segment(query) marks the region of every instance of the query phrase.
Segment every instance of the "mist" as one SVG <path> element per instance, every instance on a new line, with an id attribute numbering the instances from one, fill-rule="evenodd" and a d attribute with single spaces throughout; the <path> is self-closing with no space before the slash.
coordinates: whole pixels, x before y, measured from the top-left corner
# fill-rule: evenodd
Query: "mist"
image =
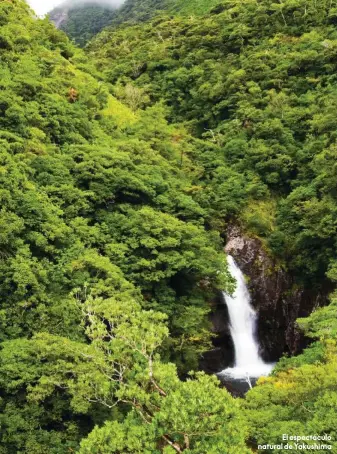
<path id="1" fill-rule="evenodd" d="M 114 8 L 121 6 L 126 0 L 71 0 L 67 1 L 61 0 L 27 0 L 29 5 L 30 5 L 37 15 L 42 16 L 46 14 L 51 11 L 55 7 L 63 5 L 63 4 L 71 6 L 82 4 L 97 4 L 110 6 Z"/>

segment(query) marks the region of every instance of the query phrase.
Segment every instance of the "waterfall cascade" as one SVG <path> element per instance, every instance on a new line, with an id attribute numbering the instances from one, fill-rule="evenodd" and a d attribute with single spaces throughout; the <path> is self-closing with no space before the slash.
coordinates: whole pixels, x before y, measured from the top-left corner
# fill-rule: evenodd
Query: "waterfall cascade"
<path id="1" fill-rule="evenodd" d="M 234 261 L 233 257 L 228 256 L 229 271 L 236 281 L 236 289 L 233 295 L 224 294 L 224 299 L 228 308 L 230 323 L 230 330 L 234 345 L 235 353 L 235 363 L 234 367 L 223 370 L 220 374 L 239 379 L 246 379 L 247 377 L 256 378 L 267 375 L 271 372 L 274 364 L 268 364 L 263 361 L 259 354 L 259 346 L 255 336 L 256 326 L 256 314 L 250 303 L 250 295 L 243 274 Z"/>

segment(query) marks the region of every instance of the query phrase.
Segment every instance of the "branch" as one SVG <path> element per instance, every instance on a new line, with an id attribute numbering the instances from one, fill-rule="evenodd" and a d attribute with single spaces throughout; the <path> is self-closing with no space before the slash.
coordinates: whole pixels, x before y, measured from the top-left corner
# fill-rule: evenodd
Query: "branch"
<path id="1" fill-rule="evenodd" d="M 165 391 L 161 388 L 159 386 L 156 382 L 153 377 L 153 363 L 152 356 L 149 356 L 148 360 L 149 364 L 149 372 L 150 380 L 161 396 L 166 397 L 167 395 Z"/>
<path id="2" fill-rule="evenodd" d="M 184 434 L 184 438 L 186 449 L 189 449 L 190 447 L 190 442 L 189 438 L 187 434 Z"/>
<path id="3" fill-rule="evenodd" d="M 172 442 L 167 436 L 163 435 L 162 438 L 171 446 L 177 451 L 175 452 L 181 453 L 182 451 L 181 447 L 176 443 Z"/>

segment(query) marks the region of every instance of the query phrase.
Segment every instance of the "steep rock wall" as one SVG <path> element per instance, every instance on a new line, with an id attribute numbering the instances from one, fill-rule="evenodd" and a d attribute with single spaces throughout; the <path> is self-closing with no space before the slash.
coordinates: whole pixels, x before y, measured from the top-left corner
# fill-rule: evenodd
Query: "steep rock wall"
<path id="1" fill-rule="evenodd" d="M 268 362 L 277 360 L 284 354 L 296 355 L 307 345 L 307 341 L 299 329 L 296 323 L 297 318 L 308 316 L 315 307 L 325 304 L 326 296 L 322 293 L 314 293 L 308 289 L 302 289 L 297 286 L 290 275 L 265 251 L 260 240 L 246 236 L 238 226 L 230 226 L 227 231 L 227 240 L 225 252 L 233 256 L 240 268 L 247 277 L 247 281 L 252 300 L 252 304 L 258 315 L 258 330 L 257 335 L 261 349 L 260 353 L 264 360 Z M 228 328 L 228 315 L 226 307 L 220 295 L 218 300 L 214 301 L 212 313 L 210 317 L 213 331 L 216 336 L 214 340 L 214 349 L 204 354 L 201 360 L 201 367 L 210 374 L 223 369 L 233 364 L 233 347 Z"/>

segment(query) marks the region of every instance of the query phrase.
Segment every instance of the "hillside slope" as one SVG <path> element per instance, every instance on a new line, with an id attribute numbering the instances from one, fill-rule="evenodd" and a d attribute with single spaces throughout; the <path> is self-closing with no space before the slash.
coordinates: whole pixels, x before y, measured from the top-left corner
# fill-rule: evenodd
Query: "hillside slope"
<path id="1" fill-rule="evenodd" d="M 265 240 L 267 245 L 276 253 L 302 283 L 322 285 L 328 270 L 336 268 L 335 247 L 337 240 L 336 194 L 332 182 L 332 164 L 336 142 L 334 108 L 336 101 L 336 10 L 328 0 L 318 3 L 299 0 L 296 4 L 291 0 L 284 2 L 281 10 L 267 0 L 258 2 L 248 0 L 227 2 L 204 17 L 160 17 L 149 23 L 126 27 L 105 29 L 90 45 L 88 51 L 107 81 L 114 84 L 117 97 L 127 83 L 147 93 L 147 106 L 163 100 L 169 109 L 170 122 L 185 122 L 194 134 L 220 146 L 221 152 L 207 163 L 209 172 L 204 177 L 214 216 L 233 214 L 227 196 L 220 192 L 221 180 L 220 175 L 228 175 L 230 171 L 246 175 L 248 197 L 240 218 L 246 226 Z M 242 201 L 242 184 L 231 192 L 241 194 L 238 198 Z M 271 203 L 263 204 L 267 197 Z"/>
<path id="2" fill-rule="evenodd" d="M 219 235 L 204 228 L 204 210 L 194 199 L 194 179 L 198 170 L 190 159 L 200 145 L 181 127 L 167 125 L 164 107 L 156 106 L 142 112 L 133 101 L 130 108 L 113 97 L 107 85 L 92 76 L 95 72 L 82 52 L 47 20 L 36 19 L 22 0 L 0 1 L 1 38 L 0 145 L 0 194 L 1 206 L 0 229 L 0 426 L 0 452 L 5 453 L 65 453 L 78 451 L 80 443 L 97 425 L 112 424 L 115 433 L 129 434 L 127 441 L 117 437 L 116 452 L 155 452 L 156 445 L 170 446 L 169 425 L 166 406 L 179 399 L 191 417 L 205 425 L 203 415 L 215 394 L 221 404 L 213 412 L 213 436 L 205 440 L 201 435 L 192 439 L 189 446 L 209 452 L 213 443 L 226 453 L 230 443 L 238 440 L 243 452 L 249 452 L 244 443 L 246 431 L 234 400 L 225 390 L 219 389 L 215 379 L 200 376 L 186 385 L 177 376 L 197 367 L 199 353 L 209 347 L 210 337 L 208 318 L 209 302 L 216 290 L 230 285 Z M 143 423 L 141 406 L 152 420 L 151 431 Z M 224 423 L 230 419 L 239 423 L 229 427 L 228 436 L 223 441 Z M 185 393 L 191 394 L 187 407 L 180 396 Z M 192 396 L 204 395 L 204 403 L 194 402 Z M 154 382 L 159 389 L 166 388 L 165 397 L 157 392 Z M 127 430 L 130 420 L 135 431 L 133 435 Z"/>
<path id="3" fill-rule="evenodd" d="M 165 12 L 168 14 L 194 15 L 201 15 L 206 13 L 212 9 L 215 5 L 219 4 L 219 0 L 190 0 L 186 1 L 182 0 L 126 0 L 125 2 L 117 12 L 115 17 L 112 22 L 112 26 L 124 23 L 136 23 L 145 22 L 161 13 Z"/>
<path id="4" fill-rule="evenodd" d="M 108 26 L 115 27 L 124 23 L 138 23 L 145 22 L 163 12 L 171 14 L 194 15 L 202 15 L 211 9 L 214 5 L 218 4 L 219 0 L 191 0 L 187 2 L 179 0 L 127 0 L 118 8 L 109 7 L 106 3 L 99 4 L 101 0 L 91 3 L 77 5 L 72 2 L 66 2 L 61 6 L 56 8 L 50 12 L 50 18 L 55 25 L 62 30 L 79 45 L 83 47 L 89 41 L 104 28 Z"/>
<path id="5" fill-rule="evenodd" d="M 215 377 L 198 371 L 199 356 L 211 346 L 210 308 L 220 292 L 233 293 L 235 284 L 228 274 L 223 240 L 229 222 L 240 223 L 250 234 L 263 238 L 263 247 L 280 256 L 277 266 L 287 267 L 297 281 L 292 292 L 314 291 L 328 278 L 332 287 L 337 280 L 337 191 L 336 187 L 337 13 L 331 0 L 227 1 L 204 17 L 156 17 L 153 22 L 104 31 L 84 53 L 47 19 L 37 19 L 23 0 L 0 0 L 0 454 L 121 454 L 252 454 L 258 445 L 279 444 L 282 434 L 323 435 L 330 442 L 323 452 L 337 452 L 337 295 L 332 295 L 330 304 L 297 323 L 314 342 L 298 357 L 281 359 L 272 376 L 264 378 L 243 398 L 233 398 Z M 292 312 L 291 298 L 281 311 Z"/>
<path id="6" fill-rule="evenodd" d="M 66 2 L 60 6 L 56 8 L 49 13 L 50 20 L 54 23 L 56 27 L 63 31 L 80 46 L 83 47 L 88 41 L 105 27 L 110 24 L 116 13 L 116 9 L 105 4 L 100 4 L 97 2 L 76 5 L 71 2 Z"/>

